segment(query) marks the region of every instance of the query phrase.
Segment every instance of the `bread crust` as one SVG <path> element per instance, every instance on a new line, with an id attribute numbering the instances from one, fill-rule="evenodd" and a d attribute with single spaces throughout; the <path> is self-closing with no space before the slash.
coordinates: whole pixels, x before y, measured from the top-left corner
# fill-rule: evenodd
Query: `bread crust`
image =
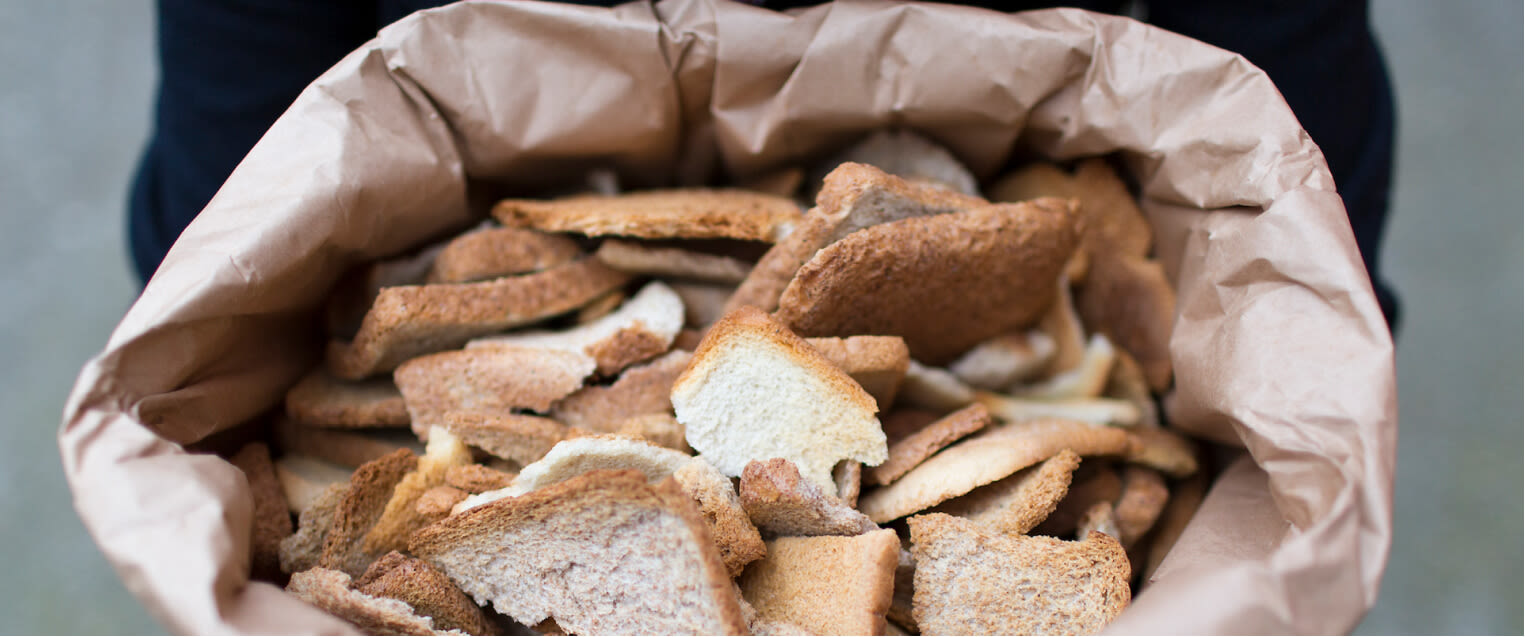
<path id="1" fill-rule="evenodd" d="M 426 279 L 427 283 L 461 283 L 484 280 L 498 277 L 536 272 L 564 264 L 578 257 L 581 252 L 575 241 L 567 237 L 518 228 L 488 228 L 462 234 L 448 243 L 435 259 Z"/>
<path id="2" fill-rule="evenodd" d="M 494 207 L 492 215 L 508 227 L 530 227 L 549 232 L 575 232 L 591 236 L 617 235 L 650 239 L 673 238 L 724 238 L 773 242 L 800 216 L 799 207 L 789 198 L 734 189 L 670 189 L 635 192 L 616 196 L 582 195 L 549 201 L 514 199 L 503 200 Z"/>

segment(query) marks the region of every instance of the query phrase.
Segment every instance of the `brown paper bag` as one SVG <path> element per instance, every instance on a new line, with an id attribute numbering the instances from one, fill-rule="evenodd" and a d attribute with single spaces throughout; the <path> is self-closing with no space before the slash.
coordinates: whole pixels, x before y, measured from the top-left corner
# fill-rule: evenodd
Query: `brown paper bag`
<path id="1" fill-rule="evenodd" d="M 1180 302 L 1170 346 L 1177 376 L 1168 414 L 1184 430 L 1247 448 L 1246 458 L 1226 471 L 1153 581 L 1109 630 L 1121 633 L 1336 633 L 1350 630 L 1374 602 L 1390 541 L 1396 407 L 1393 349 L 1324 160 L 1265 75 L 1238 56 L 1130 20 L 1067 9 L 1008 15 L 951 6 L 845 2 L 786 15 L 715 0 L 677 0 L 604 9 L 530 3 L 461 5 L 417 14 L 385 30 L 310 86 L 250 154 L 183 237 L 100 353 L 83 368 L 67 406 L 59 443 L 77 510 L 129 589 L 172 631 L 302 633 L 351 630 L 271 585 L 246 579 L 251 498 L 239 471 L 215 456 L 188 453 L 180 446 L 245 423 L 274 406 L 320 351 L 312 325 L 321 301 L 346 266 L 397 254 L 480 217 L 484 192 L 526 193 L 574 179 L 593 167 L 613 168 L 633 187 L 743 178 L 824 155 L 882 126 L 914 129 L 948 146 L 984 180 L 1020 153 L 1059 160 L 1117 152 L 1138 184 Z"/>

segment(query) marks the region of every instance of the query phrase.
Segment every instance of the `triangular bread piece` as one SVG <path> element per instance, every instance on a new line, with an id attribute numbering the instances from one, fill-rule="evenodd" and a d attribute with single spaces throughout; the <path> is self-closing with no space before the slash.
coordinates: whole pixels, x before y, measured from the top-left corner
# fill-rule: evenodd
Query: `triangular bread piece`
<path id="1" fill-rule="evenodd" d="M 895 571 L 900 544 L 894 530 L 884 529 L 854 536 L 790 537 L 778 538 L 767 543 L 767 556 L 750 566 L 738 581 L 743 595 L 764 621 L 788 623 L 815 635 L 883 635 L 892 597 Z"/>
<path id="2" fill-rule="evenodd" d="M 803 340 L 756 308 L 744 307 L 727 315 L 707 332 L 686 372 L 674 384 L 671 397 L 678 421 L 685 425 L 688 442 L 698 453 L 728 476 L 740 476 L 748 461 L 783 457 L 796 465 L 803 476 L 828 493 L 836 492 L 831 473 L 838 461 L 850 459 L 874 466 L 886 460 L 886 440 L 875 415 L 876 403 L 858 384 Z"/>
<path id="3" fill-rule="evenodd" d="M 1129 562 L 1121 545 L 1112 537 L 1094 532 L 1083 541 L 1073 542 L 1044 537 L 997 534 L 967 520 L 936 513 L 911 518 L 909 522 L 915 565 L 914 619 L 924 635 L 982 634 L 1092 634 L 1100 631 L 1127 607 L 1131 599 Z"/>
<path id="4" fill-rule="evenodd" d="M 507 227 L 529 227 L 550 232 L 574 232 L 592 236 L 616 235 L 650 239 L 677 238 L 724 238 L 771 242 L 786 234 L 800 216 L 799 207 L 789 198 L 732 189 L 671 189 L 635 192 L 617 196 L 582 195 L 547 201 L 510 199 L 498 202 L 492 214 Z"/>
<path id="5" fill-rule="evenodd" d="M 746 629 L 732 585 L 708 528 L 692 499 L 671 479 L 653 485 L 638 471 L 594 471 L 516 498 L 507 498 L 454 515 L 416 533 L 410 544 L 411 552 L 444 571 L 466 594 L 527 626 L 552 618 L 571 634 L 742 634 Z"/>

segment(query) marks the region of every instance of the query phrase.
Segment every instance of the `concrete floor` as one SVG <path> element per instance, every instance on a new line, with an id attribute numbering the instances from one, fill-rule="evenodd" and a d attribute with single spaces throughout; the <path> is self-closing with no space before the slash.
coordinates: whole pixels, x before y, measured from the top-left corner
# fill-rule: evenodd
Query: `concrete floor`
<path id="1" fill-rule="evenodd" d="M 1522 393 L 1521 4 L 1514 2 L 1435 3 L 1405 0 L 1375 3 L 1375 24 L 1389 56 L 1399 97 L 1400 149 L 1391 226 L 1385 249 L 1389 275 L 1407 304 L 1398 350 L 1402 423 L 1396 501 L 1396 536 L 1382 596 L 1359 633 L 1520 633 L 1522 629 Z M 154 77 L 152 3 L 147 0 L 60 0 L 46 3 L 0 2 L 0 207 L 0 299 L 0 350 L 9 364 L 0 367 L 0 402 L 13 419 L 0 430 L 0 546 L 7 547 L 7 567 L 0 576 L 0 613 L 7 633 L 154 633 L 163 631 L 126 592 L 79 523 L 63 480 L 55 440 L 63 402 L 81 364 L 99 348 L 136 293 L 124 249 L 122 204 L 132 166 L 147 130 Z"/>

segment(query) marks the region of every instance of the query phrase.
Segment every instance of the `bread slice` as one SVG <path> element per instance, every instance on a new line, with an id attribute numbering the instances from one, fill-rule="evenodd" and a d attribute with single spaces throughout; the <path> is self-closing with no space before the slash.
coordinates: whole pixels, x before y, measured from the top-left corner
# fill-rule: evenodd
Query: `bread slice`
<path id="1" fill-rule="evenodd" d="M 1130 569 L 1125 552 L 1114 538 L 1096 533 L 1077 543 L 1043 537 L 996 534 L 970 521 L 935 513 L 911 518 L 909 522 L 915 565 L 914 617 L 923 634 L 1094 634 L 1102 629 L 1126 608 L 1131 599 L 1129 584 Z"/>
<path id="2" fill-rule="evenodd" d="M 519 409 L 546 411 L 555 402 L 577 390 L 595 369 L 594 359 L 580 353 L 507 344 L 443 352 L 416 358 L 401 365 L 394 374 L 398 386 L 404 395 L 416 429 L 438 424 L 442 414 L 450 412 L 474 412 L 490 414 L 507 414 Z"/>
<path id="3" fill-rule="evenodd" d="M 301 424 L 287 417 L 277 417 L 274 428 L 275 446 L 281 450 L 283 456 L 294 454 L 311 457 L 340 466 L 353 468 L 389 454 L 400 448 L 407 448 L 418 453 L 423 452 L 423 445 L 415 434 L 405 429 L 397 428 L 350 430 L 324 428 Z"/>
<path id="4" fill-rule="evenodd" d="M 692 456 L 693 450 L 688 446 L 685 436 L 685 429 L 671 413 L 652 413 L 628 418 L 615 427 L 614 435 L 638 439 L 681 452 Z"/>
<path id="5" fill-rule="evenodd" d="M 418 458 L 416 468 L 405 475 L 395 486 L 382 514 L 364 537 L 362 547 L 367 553 L 376 554 L 406 549 L 408 537 L 415 531 L 433 521 L 418 513 L 415 506 L 420 497 L 430 489 L 444 484 L 447 471 L 451 468 L 469 465 L 473 462 L 472 453 L 465 443 L 442 427 L 436 427 L 431 430 L 425 454 Z"/>
<path id="6" fill-rule="evenodd" d="M 595 253 L 596 257 L 615 269 L 638 275 L 675 278 L 726 284 L 736 284 L 743 280 L 752 267 L 750 263 L 731 257 L 689 250 L 677 247 L 667 247 L 613 239 L 608 239 L 603 242 Z"/>
<path id="7" fill-rule="evenodd" d="M 282 572 L 292 574 L 317 567 L 322 555 L 324 545 L 338 507 L 349 487 L 347 481 L 329 485 L 318 494 L 309 505 L 300 512 L 296 532 L 280 541 L 278 555 Z"/>
<path id="8" fill-rule="evenodd" d="M 758 529 L 751 522 L 730 480 L 702 459 L 695 457 L 673 473 L 673 477 L 683 489 L 697 504 L 709 527 L 730 577 L 737 577 L 746 565 L 764 556 L 766 549 Z"/>
<path id="9" fill-rule="evenodd" d="M 874 398 L 881 411 L 888 409 L 892 405 L 906 374 L 910 361 L 908 349 L 903 339 L 893 336 L 851 336 L 846 338 L 830 337 L 805 339 L 809 344 L 846 373 Z"/>
<path id="10" fill-rule="evenodd" d="M 957 377 L 943 368 L 925 366 L 913 359 L 908 365 L 905 383 L 902 388 L 902 400 L 909 405 L 941 413 L 948 413 L 975 402 L 975 390 Z"/>
<path id="11" fill-rule="evenodd" d="M 507 487 L 518 474 L 506 472 L 479 464 L 468 464 L 466 465 L 448 467 L 445 476 L 445 484 L 473 494 Z"/>
<path id="12" fill-rule="evenodd" d="M 657 280 L 649 283 L 623 305 L 612 313 L 592 322 L 561 331 L 540 331 L 520 332 L 477 339 L 466 344 L 468 351 L 476 348 L 509 345 L 517 347 L 552 350 L 586 355 L 596 362 L 598 375 L 605 376 L 617 374 L 627 366 L 655 357 L 667 351 L 684 322 L 684 312 L 681 299 L 669 288 Z"/>
<path id="13" fill-rule="evenodd" d="M 804 336 L 844 336 L 856 334 L 891 334 L 903 337 L 914 359 L 932 364 L 946 364 L 987 338 L 1035 324 L 1054 301 L 1056 279 L 1078 240 L 1073 211 L 1065 200 L 1044 199 L 1018 204 L 996 204 L 950 214 L 893 221 L 859 230 L 820 250 L 800 268 L 779 299 L 777 319 Z"/>
<path id="14" fill-rule="evenodd" d="M 350 576 L 344 572 L 325 568 L 316 568 L 293 574 L 285 590 L 298 598 L 355 625 L 360 630 L 367 634 L 388 635 L 438 635 L 430 618 L 418 615 L 406 602 L 386 597 L 379 597 L 352 590 Z"/>
<path id="15" fill-rule="evenodd" d="M 267 580 L 277 580 L 281 574 L 279 552 L 280 543 L 293 533 L 293 529 L 287 503 L 271 459 L 268 447 L 263 442 L 254 442 L 246 445 L 230 458 L 229 462 L 240 469 L 247 478 L 253 502 L 252 530 L 249 538 L 251 558 L 251 577 Z"/>
<path id="16" fill-rule="evenodd" d="M 1102 334 L 1094 334 L 1089 340 L 1082 359 L 1077 367 L 1029 385 L 1018 385 L 1010 389 L 1013 395 L 1025 399 L 1048 400 L 1063 400 L 1093 398 L 1101 395 L 1110 377 L 1112 368 L 1116 359 L 1116 351 L 1106 336 Z"/>
<path id="17" fill-rule="evenodd" d="M 685 325 L 694 328 L 705 328 L 717 321 L 724 315 L 726 304 L 736 291 L 736 286 L 702 283 L 670 282 L 670 287 L 681 297 L 685 310 Z"/>
<path id="18" fill-rule="evenodd" d="M 289 512 L 299 513 L 308 509 L 323 491 L 332 485 L 347 483 L 352 472 L 351 468 L 301 454 L 288 453 L 274 462 L 275 475 L 280 484 Z"/>
<path id="19" fill-rule="evenodd" d="M 637 470 L 654 482 L 669 476 L 692 458 L 688 455 L 641 440 L 608 435 L 592 435 L 568 439 L 558 443 L 541 458 L 525 466 L 511 484 L 504 488 L 473 495 L 464 500 L 454 509 L 456 513 L 507 497 L 516 497 L 558 483 L 594 470 Z"/>
<path id="20" fill-rule="evenodd" d="M 1055 418 L 1073 420 L 1100 425 L 1110 424 L 1129 428 L 1138 423 L 1140 416 L 1138 409 L 1129 401 L 1105 398 L 1042 399 L 1025 399 L 976 390 L 974 394 L 975 401 L 989 409 L 992 415 L 998 419 L 1010 422 Z"/>
<path id="21" fill-rule="evenodd" d="M 731 189 L 672 189 L 635 192 L 617 196 L 583 195 L 548 201 L 510 199 L 499 202 L 492 211 L 493 216 L 508 227 L 529 227 L 550 232 L 574 232 L 590 236 L 616 235 L 649 239 L 683 238 L 687 239 L 724 238 L 771 242 L 786 234 L 801 215 L 798 206 L 789 198 Z"/>
<path id="22" fill-rule="evenodd" d="M 1116 502 L 1122 491 L 1122 482 L 1119 473 L 1110 461 L 1091 460 L 1082 463 L 1073 475 L 1069 491 L 1045 520 L 1031 530 L 1031 534 L 1064 537 L 1072 535 L 1080 520 L 1091 507 L 1100 502 Z"/>
<path id="23" fill-rule="evenodd" d="M 939 419 L 890 445 L 886 462 L 868 471 L 870 480 L 873 484 L 888 485 L 934 454 L 950 444 L 989 425 L 992 421 L 989 411 L 981 405 L 974 404 Z"/>
<path id="24" fill-rule="evenodd" d="M 324 320 L 329 336 L 335 338 L 352 338 L 360 326 L 367 312 L 382 288 L 423 284 L 434 260 L 445 246 L 446 241 L 422 247 L 412 254 L 368 263 L 346 273 L 335 285 L 324 308 Z"/>
<path id="25" fill-rule="evenodd" d="M 978 184 L 973 175 L 946 148 L 916 133 L 906 130 L 883 130 L 877 131 L 822 164 L 827 171 L 847 161 L 870 165 L 914 183 L 931 183 L 971 196 L 979 196 Z M 812 183 L 819 183 L 824 172 L 818 170 L 811 178 Z"/>
<path id="26" fill-rule="evenodd" d="M 1044 332 L 1037 329 L 1029 329 L 998 335 L 976 345 L 948 365 L 948 371 L 973 387 L 994 391 L 1004 390 L 1021 381 L 1029 379 L 1043 372 L 1056 351 L 1056 343 Z"/>
<path id="27" fill-rule="evenodd" d="M 1111 254 L 1143 257 L 1148 254 L 1152 243 L 1152 229 L 1126 185 L 1104 158 L 1094 158 L 1080 162 L 1072 176 L 1049 163 L 1034 163 L 1005 177 L 991 187 L 989 193 L 992 201 L 1021 201 L 1048 196 L 1077 198 L 1085 229 L 1080 248 L 1069 270 L 1071 280 L 1080 283 L 1088 278 L 1089 264 L 1095 256 Z"/>
<path id="28" fill-rule="evenodd" d="M 1073 475 L 1080 464 L 1080 456 L 1068 448 L 1039 464 L 941 504 L 933 510 L 969 519 L 995 532 L 1015 535 L 1028 533 L 1051 515 L 1068 492 Z"/>
<path id="29" fill-rule="evenodd" d="M 490 279 L 505 276 L 537 272 L 565 264 L 577 258 L 581 252 L 575 241 L 567 237 L 517 228 L 484 228 L 463 234 L 450 241 L 435 259 L 426 279 L 428 283 L 463 283 Z"/>
<path id="30" fill-rule="evenodd" d="M 412 553 L 444 571 L 468 595 L 525 625 L 535 625 L 550 617 L 571 634 L 741 634 L 747 629 L 723 563 L 705 521 L 692 499 L 672 479 L 652 484 L 642 472 L 632 471 L 594 471 L 522 496 L 502 499 L 452 516 L 417 533 L 409 544 Z"/>
<path id="31" fill-rule="evenodd" d="M 288 391 L 285 400 L 287 414 L 295 421 L 309 425 L 335 427 L 368 427 L 407 426 L 410 421 L 402 395 L 390 378 L 377 378 L 360 381 L 347 381 L 330 375 L 320 364 Z"/>
<path id="32" fill-rule="evenodd" d="M 1120 455 L 1128 449 L 1129 441 L 1126 430 L 1057 419 L 1003 425 L 947 448 L 917 466 L 894 483 L 864 496 L 859 508 L 875 522 L 883 523 L 917 512 L 1001 479 L 1069 449 L 1084 457 L 1096 455 Z"/>
<path id="33" fill-rule="evenodd" d="M 1151 529 L 1162 513 L 1170 496 L 1169 488 L 1159 474 L 1147 468 L 1135 466 L 1128 466 L 1123 469 L 1123 490 L 1115 505 L 1115 514 L 1119 541 L 1127 548 L 1131 548 Z"/>
<path id="34" fill-rule="evenodd" d="M 1136 257 L 1102 254 L 1094 256 L 1090 274 L 1076 297 L 1076 307 L 1082 320 L 1095 331 L 1105 334 L 1139 363 L 1152 390 L 1162 392 L 1169 387 L 1172 371 L 1169 348 L 1170 335 L 1174 320 L 1176 294 L 1159 262 Z"/>
<path id="35" fill-rule="evenodd" d="M 436 631 L 458 631 L 473 635 L 491 635 L 497 633 L 481 609 L 468 597 L 442 572 L 421 560 L 394 551 L 379 558 L 354 584 L 356 590 L 367 595 L 395 599 L 407 603 L 416 615 L 430 618 Z"/>
<path id="36" fill-rule="evenodd" d="M 1126 457 L 1128 461 L 1154 469 L 1175 478 L 1182 478 L 1195 474 L 1198 469 L 1195 443 L 1169 429 L 1139 427 L 1131 432 L 1133 442 Z"/>
<path id="37" fill-rule="evenodd" d="M 692 359 L 692 353 L 680 350 L 668 353 L 648 363 L 626 369 L 612 385 L 589 385 L 557 402 L 550 411 L 551 417 L 568 425 L 598 432 L 614 432 L 618 426 L 633 417 L 651 414 L 669 414 L 672 410 L 670 395 L 674 383 Z"/>
<path id="38" fill-rule="evenodd" d="M 885 529 L 850 537 L 782 537 L 768 542 L 766 557 L 750 566 L 738 581 L 743 595 L 764 621 L 787 622 L 815 635 L 883 635 L 893 592 L 894 577 L 900 544 L 894 531 Z"/>
<path id="39" fill-rule="evenodd" d="M 330 342 L 326 360 L 330 372 L 341 378 L 357 379 L 392 370 L 405 361 L 423 355 L 459 347 L 472 338 L 520 326 L 531 324 L 575 309 L 626 283 L 630 276 L 612 269 L 589 257 L 534 274 L 506 277 L 485 282 L 394 287 L 381 290 L 352 342 Z"/>
<path id="40" fill-rule="evenodd" d="M 935 186 L 913 184 L 871 166 L 850 162 L 842 164 L 827 175 L 816 198 L 816 206 L 807 212 L 794 230 L 781 240 L 760 259 L 725 307 L 726 314 L 748 304 L 769 312 L 777 308 L 780 296 L 799 268 L 814 257 L 816 252 L 853 231 L 889 221 L 914 217 L 947 213 L 974 207 L 986 203 L 983 199 L 963 195 Z"/>
<path id="41" fill-rule="evenodd" d="M 858 535 L 879 529 L 874 523 L 830 492 L 824 492 L 816 485 L 803 479 L 793 463 L 781 458 L 747 463 L 740 481 L 740 501 L 748 516 L 761 532 L 774 536 Z"/>
<path id="42" fill-rule="evenodd" d="M 739 476 L 749 461 L 781 457 L 795 463 L 802 475 L 828 494 L 836 488 L 830 474 L 836 463 L 847 458 L 874 466 L 886 460 L 886 439 L 875 416 L 876 403 L 858 384 L 803 340 L 754 307 L 744 307 L 724 317 L 706 335 L 687 370 L 675 382 L 671 396 L 678 421 L 684 424 L 690 445 L 727 476 Z"/>
<path id="43" fill-rule="evenodd" d="M 575 428 L 570 428 L 552 419 L 524 414 L 485 414 L 477 412 L 449 412 L 439 419 L 438 423 L 470 445 L 481 449 L 494 456 L 523 465 L 531 463 L 541 458 L 556 444 L 568 438 L 587 433 Z"/>
<path id="44" fill-rule="evenodd" d="M 360 466 L 352 476 L 348 488 L 335 509 L 331 526 L 325 538 L 319 565 L 325 568 L 343 571 L 353 577 L 362 574 L 372 561 L 387 551 L 366 550 L 363 543 L 364 537 L 382 516 L 396 486 L 404 476 L 416 468 L 417 456 L 409 449 L 400 449 L 393 453 Z"/>

